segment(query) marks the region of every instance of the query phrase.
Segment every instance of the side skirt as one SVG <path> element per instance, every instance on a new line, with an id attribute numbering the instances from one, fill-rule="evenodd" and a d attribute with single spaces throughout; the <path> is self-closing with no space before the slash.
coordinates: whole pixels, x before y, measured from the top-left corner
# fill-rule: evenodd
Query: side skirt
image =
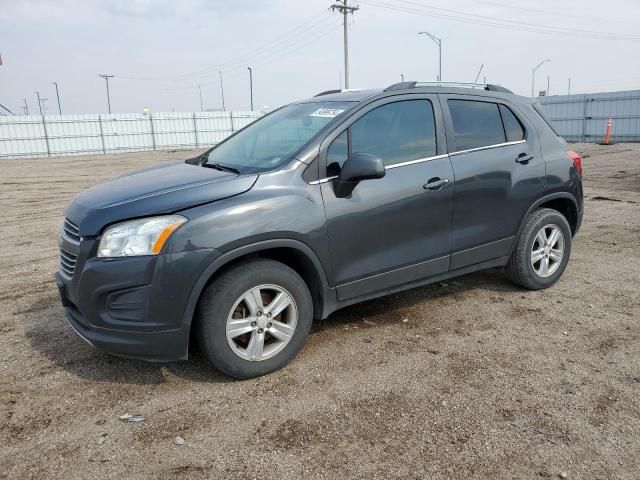
<path id="1" fill-rule="evenodd" d="M 426 285 L 482 270 L 499 267 L 504 267 L 509 260 L 509 256 L 505 256 L 499 258 L 453 270 L 426 278 L 368 294 L 352 298 L 329 305 L 325 304 L 323 311 L 322 319 L 326 318 L 332 313 L 347 306 L 368 300 L 385 296 L 395 293 Z"/>

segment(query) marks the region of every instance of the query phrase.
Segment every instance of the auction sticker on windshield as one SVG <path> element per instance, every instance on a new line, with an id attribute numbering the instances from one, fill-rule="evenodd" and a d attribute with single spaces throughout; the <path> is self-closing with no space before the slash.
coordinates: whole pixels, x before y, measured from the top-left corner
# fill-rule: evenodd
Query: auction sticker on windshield
<path id="1" fill-rule="evenodd" d="M 335 117 L 344 111 L 343 109 L 341 109 L 321 108 L 310 114 L 311 117 L 322 117 L 333 118 Z"/>

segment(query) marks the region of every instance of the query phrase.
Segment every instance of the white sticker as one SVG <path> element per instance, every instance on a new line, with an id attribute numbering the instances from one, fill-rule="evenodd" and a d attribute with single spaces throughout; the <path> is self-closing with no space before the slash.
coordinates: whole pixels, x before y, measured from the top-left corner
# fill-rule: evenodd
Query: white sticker
<path id="1" fill-rule="evenodd" d="M 335 117 L 344 111 L 343 109 L 341 109 L 321 108 L 310 114 L 311 117 L 318 117 L 333 118 Z"/>

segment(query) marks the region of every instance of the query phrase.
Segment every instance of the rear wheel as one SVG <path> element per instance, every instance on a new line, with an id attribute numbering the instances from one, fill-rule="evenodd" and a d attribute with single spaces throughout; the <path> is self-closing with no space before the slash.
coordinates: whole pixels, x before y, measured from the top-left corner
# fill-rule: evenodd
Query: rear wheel
<path id="1" fill-rule="evenodd" d="M 292 269 L 278 262 L 260 259 L 241 264 L 226 272 L 207 287 L 201 296 L 196 315 L 198 342 L 204 354 L 222 373 L 235 378 L 250 378 L 262 375 L 284 367 L 301 348 L 310 330 L 313 316 L 312 299 L 304 280 Z"/>
<path id="2" fill-rule="evenodd" d="M 510 279 L 518 285 L 528 289 L 536 290 L 550 287 L 560 278 L 566 267 L 571 252 L 571 229 L 565 217 L 559 211 L 544 208 L 536 211 L 530 216 L 518 238 L 507 267 L 507 273 Z"/>

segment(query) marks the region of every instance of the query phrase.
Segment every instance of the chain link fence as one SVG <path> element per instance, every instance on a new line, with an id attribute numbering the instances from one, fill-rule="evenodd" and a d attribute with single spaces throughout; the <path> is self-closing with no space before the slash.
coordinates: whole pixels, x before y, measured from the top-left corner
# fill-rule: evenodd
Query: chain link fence
<path id="1" fill-rule="evenodd" d="M 41 157 L 67 155 L 81 155 L 152 150 L 202 148 L 214 145 L 261 116 L 260 112 L 247 112 L 152 113 L 139 114 L 44 115 L 0 116 L 0 158 Z"/>

